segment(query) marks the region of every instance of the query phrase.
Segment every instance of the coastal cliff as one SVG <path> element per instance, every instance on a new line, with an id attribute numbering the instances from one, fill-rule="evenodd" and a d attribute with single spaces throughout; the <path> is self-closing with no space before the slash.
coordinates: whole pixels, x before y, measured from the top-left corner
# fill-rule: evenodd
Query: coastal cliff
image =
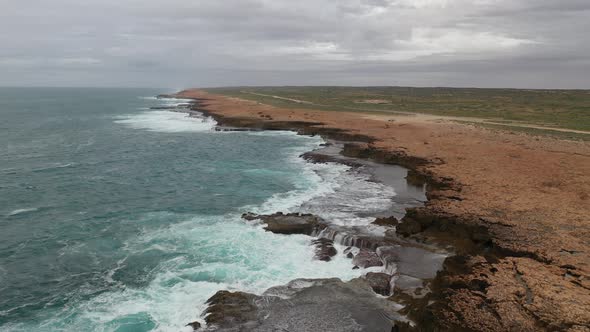
<path id="1" fill-rule="evenodd" d="M 279 108 L 239 99 L 220 96 L 197 90 L 179 92 L 179 97 L 196 99 L 195 110 L 211 116 L 225 126 L 278 130 L 295 130 L 302 134 L 321 135 L 327 138 L 348 141 L 342 152 L 346 156 L 370 159 L 381 163 L 401 165 L 410 169 L 408 180 L 427 183 L 428 202 L 422 207 L 410 208 L 396 229 L 398 235 L 422 242 L 446 246 L 457 254 L 447 259 L 432 284 L 432 292 L 421 300 L 395 290 L 392 298 L 407 305 L 403 312 L 416 322 L 416 326 L 398 324 L 400 330 L 479 331 L 586 331 L 590 325 L 590 268 L 588 254 L 590 173 L 590 147 L 584 143 L 562 141 L 496 132 L 454 123 L 420 122 L 408 117 L 379 117 L 358 113 Z"/>

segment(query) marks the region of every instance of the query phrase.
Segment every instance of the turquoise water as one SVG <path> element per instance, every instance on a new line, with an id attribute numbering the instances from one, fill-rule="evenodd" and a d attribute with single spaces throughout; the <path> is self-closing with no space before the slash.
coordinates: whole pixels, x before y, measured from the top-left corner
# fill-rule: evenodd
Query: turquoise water
<path id="1" fill-rule="evenodd" d="M 307 163 L 297 156 L 322 144 L 321 138 L 299 136 L 288 132 L 214 132 L 211 119 L 188 118 L 186 114 L 148 108 L 154 106 L 171 105 L 180 101 L 150 98 L 163 91 L 124 89 L 15 89 L 1 88 L 0 97 L 0 331 L 181 331 L 189 321 L 200 320 L 205 300 L 219 289 L 243 290 L 256 293 L 299 277 L 337 277 L 348 279 L 360 275 L 342 255 L 328 263 L 313 260 L 313 250 L 308 236 L 285 236 L 264 232 L 260 225 L 247 224 L 238 216 L 247 211 L 267 213 L 305 208 L 319 212 L 324 210 L 311 203 L 327 199 L 354 210 L 358 197 L 337 198 L 343 185 L 356 188 L 366 200 L 361 206 L 387 204 L 378 200 L 385 190 L 341 165 L 315 165 Z M 342 222 L 362 223 L 364 219 L 340 213 L 336 218 Z"/>

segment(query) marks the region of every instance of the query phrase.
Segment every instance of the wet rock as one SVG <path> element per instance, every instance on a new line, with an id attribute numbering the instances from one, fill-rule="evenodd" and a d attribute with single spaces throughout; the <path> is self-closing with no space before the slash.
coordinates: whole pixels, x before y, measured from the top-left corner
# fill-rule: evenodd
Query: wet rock
<path id="1" fill-rule="evenodd" d="M 396 277 L 394 284 L 395 286 L 394 293 L 403 293 L 410 296 L 414 298 L 419 298 L 424 296 L 424 293 L 422 291 L 424 288 L 424 280 L 405 275 L 400 275 Z"/>
<path id="2" fill-rule="evenodd" d="M 253 220 L 260 220 L 267 224 L 265 230 L 280 234 L 302 234 L 311 235 L 318 232 L 326 227 L 325 222 L 320 218 L 311 214 L 306 214 L 294 213 L 284 214 L 281 212 L 269 215 L 258 215 L 251 213 L 242 214 L 242 218 L 252 221 Z"/>
<path id="3" fill-rule="evenodd" d="M 339 141 L 356 142 L 372 142 L 375 140 L 373 137 L 356 133 L 351 133 L 350 131 L 344 130 L 340 128 L 331 128 L 327 127 L 322 123 L 315 124 L 317 125 L 303 127 L 298 130 L 298 134 L 309 135 L 313 136 L 321 134 L 322 136 L 327 137 L 331 139 Z"/>
<path id="4" fill-rule="evenodd" d="M 377 218 L 376 217 L 375 221 L 372 223 L 380 226 L 387 226 L 394 227 L 398 225 L 399 224 L 399 220 L 393 216 L 389 216 L 391 217 Z"/>
<path id="5" fill-rule="evenodd" d="M 241 218 L 250 221 L 255 220 L 260 218 L 260 216 L 251 212 L 249 212 L 242 214 Z"/>
<path id="6" fill-rule="evenodd" d="M 390 295 L 391 291 L 391 286 L 390 282 L 391 280 L 391 276 L 385 273 L 378 273 L 370 272 L 365 275 L 364 278 L 369 284 L 374 291 L 378 294 L 386 296 Z"/>
<path id="7" fill-rule="evenodd" d="M 352 264 L 361 268 L 376 267 L 383 266 L 383 262 L 382 262 L 380 257 L 378 256 L 376 252 L 365 249 L 361 249 L 358 254 L 355 255 L 352 262 Z"/>
<path id="8" fill-rule="evenodd" d="M 300 157 L 310 162 L 322 164 L 322 163 L 326 163 L 335 162 L 346 165 L 351 167 L 356 168 L 363 166 L 363 164 L 353 159 L 346 159 L 339 155 L 335 155 L 323 153 L 320 151 L 311 151 L 309 152 L 303 153 Z"/>
<path id="9" fill-rule="evenodd" d="M 197 321 L 195 321 L 190 323 L 189 323 L 185 326 L 189 326 L 194 330 L 192 331 L 196 331 L 200 329 L 201 328 L 201 324 Z"/>
<path id="10" fill-rule="evenodd" d="M 443 254 L 435 253 L 422 248 L 414 247 L 408 247 L 396 245 L 394 246 L 384 246 L 377 248 L 376 253 L 385 264 L 385 268 L 386 272 L 392 274 L 397 273 L 406 275 L 421 279 L 430 279 L 436 276 L 437 271 L 441 269 L 444 261 L 447 256 Z"/>
<path id="11" fill-rule="evenodd" d="M 390 151 L 376 148 L 372 145 L 355 142 L 353 143 L 345 143 L 342 153 L 343 155 L 356 158 L 369 158 L 381 163 L 390 164 L 395 164 L 400 165 L 409 169 L 415 169 L 419 166 L 427 165 L 432 163 L 431 160 L 409 155 L 403 151 Z"/>
<path id="12" fill-rule="evenodd" d="M 354 258 L 354 253 L 357 252 L 358 254 L 358 248 L 357 248 L 350 246 L 343 251 L 343 252 L 346 256 L 346 257 L 351 259 Z"/>
<path id="13" fill-rule="evenodd" d="M 404 222 L 400 223 L 396 226 L 396 229 L 397 233 L 403 236 L 410 236 L 414 234 L 416 234 L 422 231 L 422 226 L 420 223 L 413 220 L 407 220 L 409 219 L 405 217 Z"/>
<path id="14" fill-rule="evenodd" d="M 361 249 L 371 250 L 374 251 L 377 247 L 385 245 L 387 243 L 383 237 L 368 233 L 366 227 L 358 227 L 352 228 L 335 225 L 330 225 L 322 230 L 320 235 L 321 237 L 330 239 L 337 243 L 345 246 L 357 248 L 356 250 Z M 345 252 L 347 255 L 350 250 Z M 356 252 L 352 253 L 356 255 Z"/>
<path id="15" fill-rule="evenodd" d="M 315 245 L 315 259 L 323 261 L 330 261 L 332 257 L 336 255 L 337 251 L 334 245 L 334 241 L 324 238 L 313 240 L 311 244 Z"/>
<path id="16" fill-rule="evenodd" d="M 208 307 L 205 312 L 207 315 L 205 319 L 208 325 L 214 325 L 220 328 L 222 328 L 244 324 L 255 321 L 257 317 L 257 308 L 255 304 L 257 297 L 256 295 L 240 292 L 231 292 L 223 290 L 218 292 L 207 300 Z"/>
<path id="17" fill-rule="evenodd" d="M 237 127 L 221 126 L 217 126 L 213 129 L 216 131 L 221 132 L 239 132 L 254 131 L 258 131 L 257 129 L 253 128 L 243 128 Z"/>
<path id="18" fill-rule="evenodd" d="M 284 331 L 297 332 L 326 331 L 351 332 L 355 331 L 378 332 L 390 332 L 393 326 L 393 319 L 403 319 L 396 314 L 394 303 L 377 297 L 366 280 L 358 278 L 348 282 L 343 282 L 338 279 L 320 279 L 316 280 L 304 279 L 295 280 L 284 286 L 274 287 L 265 292 L 265 296 L 276 296 L 283 299 L 276 301 L 263 302 L 263 306 L 260 310 L 267 318 L 254 330 L 259 331 Z"/>
<path id="19" fill-rule="evenodd" d="M 399 309 L 395 303 L 382 298 L 376 297 L 368 281 L 360 278 L 345 282 L 333 277 L 333 279 L 297 279 L 290 282 L 286 285 L 270 288 L 260 296 L 244 293 L 232 293 L 225 291 L 218 292 L 212 299 L 210 306 L 215 306 L 215 312 L 222 312 L 227 315 L 225 319 L 211 320 L 209 328 L 223 332 L 247 332 L 251 331 L 266 332 L 288 331 L 293 332 L 327 331 L 350 332 L 391 332 L 394 325 L 394 320 L 404 321 L 406 320 L 395 311 Z M 206 312 L 214 311 L 211 307 Z"/>
<path id="20" fill-rule="evenodd" d="M 486 250 L 490 246 L 492 238 L 486 225 L 484 219 L 461 215 L 455 215 L 436 208 L 421 207 L 407 209 L 406 214 L 396 229 L 397 234 L 406 237 L 414 236 L 423 237 L 431 237 L 442 243 L 451 244 L 457 253 L 464 254 Z"/>

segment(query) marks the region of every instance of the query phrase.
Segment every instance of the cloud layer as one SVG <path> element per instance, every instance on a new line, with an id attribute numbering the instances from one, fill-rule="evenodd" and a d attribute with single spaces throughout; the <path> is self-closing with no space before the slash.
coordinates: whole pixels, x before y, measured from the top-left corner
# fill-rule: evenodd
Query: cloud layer
<path id="1" fill-rule="evenodd" d="M 0 85 L 123 86 L 145 86 L 178 88 L 191 86 L 250 85 L 394 85 L 559 88 L 590 88 L 590 37 L 590 2 L 586 0 L 307 0 L 231 0 L 215 1 L 193 0 L 102 0 L 77 1 L 71 0 L 0 0 L 0 73 Z"/>

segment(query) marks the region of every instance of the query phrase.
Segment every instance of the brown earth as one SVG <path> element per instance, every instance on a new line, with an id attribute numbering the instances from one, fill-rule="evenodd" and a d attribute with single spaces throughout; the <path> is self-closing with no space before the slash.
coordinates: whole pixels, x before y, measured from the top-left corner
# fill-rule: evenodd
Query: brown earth
<path id="1" fill-rule="evenodd" d="M 430 184 L 428 191 L 429 200 L 425 207 L 410 210 L 398 228 L 398 233 L 418 239 L 452 245 L 459 256 L 448 259 L 434 283 L 434 292 L 422 308 L 411 314 L 423 330 L 526 331 L 590 331 L 590 144 L 486 129 L 430 117 L 396 116 L 379 116 L 374 114 L 278 108 L 250 101 L 211 94 L 200 90 L 189 90 L 179 93 L 180 97 L 201 99 L 199 108 L 228 124 L 272 128 L 303 128 L 304 133 L 319 133 L 333 137 L 366 142 L 349 144 L 344 151 L 347 155 L 372 158 L 382 162 L 397 163 L 410 169 L 414 180 L 427 179 Z"/>

